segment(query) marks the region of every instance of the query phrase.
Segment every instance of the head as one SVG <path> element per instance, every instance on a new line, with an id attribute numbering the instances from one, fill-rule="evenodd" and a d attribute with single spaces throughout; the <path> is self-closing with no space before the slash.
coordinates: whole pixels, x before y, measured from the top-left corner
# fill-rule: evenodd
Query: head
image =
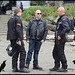
<path id="1" fill-rule="evenodd" d="M 63 15 L 64 13 L 65 15 L 65 11 L 64 7 L 59 7 L 57 10 L 59 16 Z"/>
<path id="2" fill-rule="evenodd" d="M 40 20 L 39 19 L 41 18 L 42 14 L 40 10 L 36 10 L 35 13 L 36 19 Z"/>
<path id="3" fill-rule="evenodd" d="M 17 7 L 14 11 L 14 14 L 18 15 L 20 17 L 22 13 L 22 10 L 21 9 Z"/>
<path id="4" fill-rule="evenodd" d="M 5 62 L 6 62 L 6 60 L 2 61 Z"/>
<path id="5" fill-rule="evenodd" d="M 75 64 L 75 60 L 71 61 Z"/>

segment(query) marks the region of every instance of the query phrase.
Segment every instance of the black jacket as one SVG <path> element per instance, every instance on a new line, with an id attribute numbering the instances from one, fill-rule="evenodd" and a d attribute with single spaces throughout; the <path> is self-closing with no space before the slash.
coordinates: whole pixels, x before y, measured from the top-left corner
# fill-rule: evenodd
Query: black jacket
<path id="1" fill-rule="evenodd" d="M 29 22 L 29 24 L 26 31 L 26 38 L 27 40 L 32 39 L 45 40 L 47 35 L 48 31 L 47 25 L 45 20 L 41 18 L 39 21 L 38 26 L 37 23 L 36 18 L 32 18 Z"/>
<path id="2" fill-rule="evenodd" d="M 14 16 L 8 21 L 7 25 L 8 29 L 7 34 L 7 40 L 15 40 L 13 39 L 19 40 L 23 40 L 23 27 L 22 22 L 19 16 L 16 15 Z"/>
<path id="3" fill-rule="evenodd" d="M 75 16 L 72 21 L 71 26 L 72 30 L 74 30 L 75 24 Z"/>
<path id="4" fill-rule="evenodd" d="M 56 39 L 59 35 L 61 38 L 66 38 L 67 33 L 66 35 L 66 33 L 70 30 L 70 27 L 71 23 L 68 17 L 64 14 L 65 15 L 60 16 L 59 20 L 58 18 L 56 29 L 55 36 Z"/>

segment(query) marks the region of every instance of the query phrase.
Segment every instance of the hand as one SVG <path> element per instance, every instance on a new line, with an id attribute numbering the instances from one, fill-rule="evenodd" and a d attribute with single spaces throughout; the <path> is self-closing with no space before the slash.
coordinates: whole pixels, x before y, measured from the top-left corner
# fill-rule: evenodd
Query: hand
<path id="1" fill-rule="evenodd" d="M 21 41 L 18 41 L 17 44 L 21 46 Z"/>
<path id="2" fill-rule="evenodd" d="M 60 38 L 62 37 L 58 36 L 58 40 L 62 39 Z"/>
<path id="3" fill-rule="evenodd" d="M 73 30 L 74 31 L 75 33 L 75 30 Z"/>
<path id="4" fill-rule="evenodd" d="M 41 40 L 41 43 L 44 43 L 44 40 Z"/>
<path id="5" fill-rule="evenodd" d="M 27 40 L 27 44 L 28 43 L 31 41 Z"/>

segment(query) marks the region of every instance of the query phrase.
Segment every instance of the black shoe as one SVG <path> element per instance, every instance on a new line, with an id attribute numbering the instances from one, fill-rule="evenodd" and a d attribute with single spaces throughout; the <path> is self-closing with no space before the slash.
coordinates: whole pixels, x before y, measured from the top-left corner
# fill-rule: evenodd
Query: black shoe
<path id="1" fill-rule="evenodd" d="M 21 68 L 20 71 L 20 72 L 29 73 L 30 71 L 25 68 Z"/>
<path id="2" fill-rule="evenodd" d="M 63 68 L 59 68 L 61 69 L 57 70 L 57 72 L 68 72 L 68 70 Z"/>
<path id="3" fill-rule="evenodd" d="M 55 67 L 51 69 L 48 70 L 52 71 L 56 71 L 60 69 Z"/>
<path id="4" fill-rule="evenodd" d="M 32 68 L 38 70 L 43 70 L 42 67 L 36 66 Z"/>
<path id="5" fill-rule="evenodd" d="M 16 68 L 15 68 L 11 71 L 14 72 L 18 72 L 20 71 Z"/>

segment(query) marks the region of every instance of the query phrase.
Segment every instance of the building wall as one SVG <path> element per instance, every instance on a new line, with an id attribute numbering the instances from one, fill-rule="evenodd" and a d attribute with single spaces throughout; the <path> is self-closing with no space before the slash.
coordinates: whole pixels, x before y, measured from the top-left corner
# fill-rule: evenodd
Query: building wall
<path id="1" fill-rule="evenodd" d="M 55 1 L 55 6 L 62 6 L 64 2 L 62 1 Z"/>

